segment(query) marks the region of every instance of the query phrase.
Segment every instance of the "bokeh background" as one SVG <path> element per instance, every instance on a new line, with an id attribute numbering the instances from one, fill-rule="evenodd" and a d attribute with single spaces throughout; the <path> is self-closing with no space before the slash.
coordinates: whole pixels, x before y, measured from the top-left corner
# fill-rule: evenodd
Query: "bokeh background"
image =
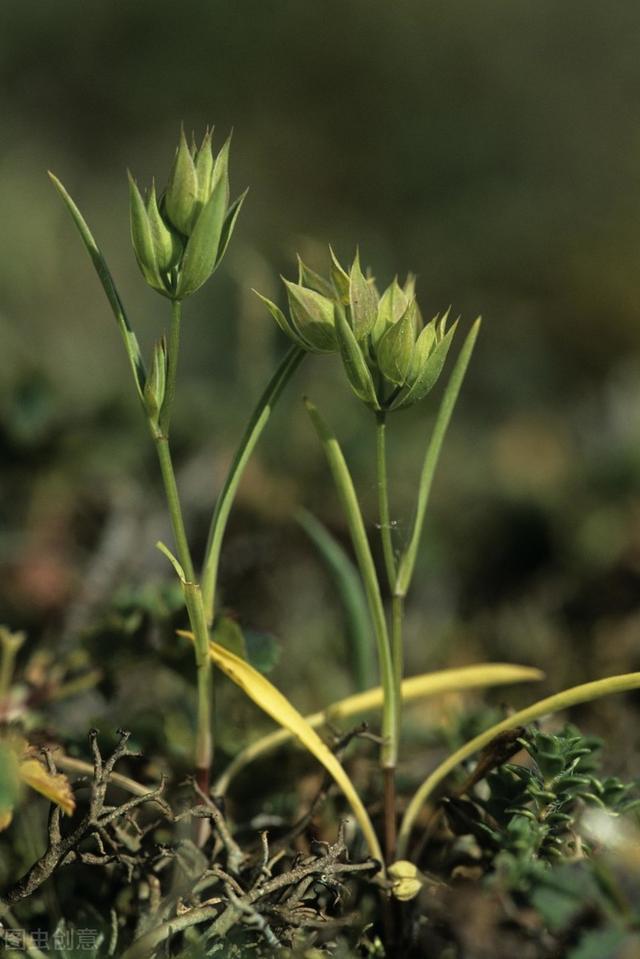
<path id="1" fill-rule="evenodd" d="M 154 457 L 132 390 L 118 334 L 90 265 L 45 170 L 54 169 L 77 199 L 102 246 L 146 350 L 167 322 L 167 303 L 143 285 L 129 246 L 126 168 L 143 183 L 167 177 L 180 123 L 197 131 L 214 122 L 220 141 L 233 127 L 232 188 L 251 187 L 228 256 L 211 282 L 188 303 L 175 430 L 176 457 L 194 543 L 202 550 L 209 510 L 246 417 L 286 344 L 250 288 L 282 300 L 278 274 L 294 275 L 296 250 L 318 271 L 326 267 L 328 242 L 346 259 L 359 247 L 382 285 L 410 270 L 417 272 L 419 299 L 427 316 L 451 304 L 466 325 L 481 312 L 485 324 L 437 475 L 407 621 L 408 671 L 493 658 L 533 663 L 547 670 L 547 689 L 640 666 L 640 57 L 640 8 L 632 0 L 543 2 L 377 0 L 205 0 L 4 2 L 0 8 L 0 458 L 0 620 L 29 632 L 30 649 L 90 658 L 104 674 L 100 683 L 55 719 L 63 736 L 110 717 L 139 731 L 158 722 L 158 702 L 180 704 L 164 710 L 166 750 L 189 738 L 189 652 L 172 650 L 157 609 L 179 618 L 167 566 L 152 545 L 167 532 Z M 282 654 L 271 675 L 304 708 L 315 708 L 351 690 L 340 603 L 317 555 L 293 517 L 304 504 L 346 545 L 345 525 L 321 450 L 300 401 L 307 392 L 339 431 L 375 536 L 374 434 L 369 415 L 351 395 L 335 357 L 306 360 L 278 408 L 245 479 L 229 530 L 221 581 L 223 603 L 246 629 L 277 636 Z M 439 391 L 391 422 L 392 502 L 399 537 L 409 529 L 422 457 Z M 628 711 L 602 703 L 588 721 L 629 740 Z M 235 698 L 238 722 L 227 732 L 229 752 L 238 746 L 246 718 Z"/>

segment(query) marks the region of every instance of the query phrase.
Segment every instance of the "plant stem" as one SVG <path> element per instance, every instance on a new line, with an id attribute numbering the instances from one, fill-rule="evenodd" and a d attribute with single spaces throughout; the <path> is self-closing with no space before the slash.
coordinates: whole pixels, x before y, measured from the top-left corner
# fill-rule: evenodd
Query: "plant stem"
<path id="1" fill-rule="evenodd" d="M 390 589 L 394 590 L 396 575 L 396 566 L 391 528 L 388 494 L 388 485 L 386 455 L 386 428 L 385 413 L 381 411 L 376 414 L 376 457 L 379 517 L 381 537 L 386 571 Z"/>
<path id="2" fill-rule="evenodd" d="M 241 477 L 249 459 L 279 397 L 284 387 L 302 360 L 306 353 L 295 345 L 287 353 L 269 382 L 256 406 L 238 446 L 217 500 L 209 531 L 202 574 L 202 593 L 208 623 L 212 625 L 215 615 L 215 598 L 221 547 L 229 515 Z"/>
<path id="3" fill-rule="evenodd" d="M 402 702 L 401 693 L 401 686 L 403 677 L 404 667 L 403 627 L 404 619 L 404 597 L 395 594 L 392 599 L 391 651 L 397 692 L 397 734 L 398 744 L 400 739 L 401 707 Z"/>
<path id="4" fill-rule="evenodd" d="M 154 438 L 162 476 L 172 527 L 178 559 L 184 571 L 185 577 L 188 582 L 194 582 L 194 569 L 185 529 L 169 444 L 168 438 L 165 434 L 155 433 Z"/>
<path id="5" fill-rule="evenodd" d="M 195 655 L 197 674 L 197 723 L 195 761 L 196 784 L 208 796 L 211 764 L 213 760 L 213 713 L 214 693 L 211 660 L 209 653 L 209 633 L 201 590 L 198 584 L 190 582 L 184 584 L 185 597 L 190 623 L 194 636 Z"/>
<path id="6" fill-rule="evenodd" d="M 167 357 L 167 379 L 165 397 L 160 415 L 159 428 L 154 435 L 173 532 L 178 560 L 184 573 L 183 588 L 189 621 L 194 637 L 197 678 L 197 719 L 195 757 L 195 780 L 204 792 L 208 791 L 211 765 L 213 757 L 213 690 L 211 661 L 208 654 L 209 634 L 200 586 L 196 582 L 193 562 L 187 539 L 169 444 L 169 435 L 171 415 L 175 393 L 180 342 L 180 331 L 182 307 L 180 301 L 173 301 Z"/>
<path id="7" fill-rule="evenodd" d="M 378 580 L 358 500 L 344 456 L 336 438 L 313 404 L 305 400 L 310 416 L 323 445 L 347 520 L 354 549 L 363 581 L 376 636 L 380 671 L 383 690 L 382 743 L 380 761 L 385 776 L 394 775 L 398 748 L 397 737 L 399 709 L 397 699 L 398 693 L 394 670 L 386 618 Z M 385 819 L 395 819 L 395 809 L 385 811 Z"/>
<path id="8" fill-rule="evenodd" d="M 389 865 L 395 858 L 397 808 L 395 775 L 401 728 L 401 711 L 402 705 L 401 686 L 403 667 L 403 600 L 395 592 L 397 574 L 396 569 L 389 504 L 386 444 L 386 421 L 384 411 L 376 413 L 376 459 L 379 517 L 380 530 L 384 560 L 389 587 L 392 593 L 392 623 L 390 644 L 394 687 L 393 712 L 391 719 L 393 724 L 396 753 L 393 766 L 386 766 L 383 771 L 384 782 L 383 795 L 385 845 L 386 860 Z"/>
<path id="9" fill-rule="evenodd" d="M 171 414 L 175 395 L 180 339 L 182 308 L 181 301 L 174 300 L 172 306 L 171 321 L 167 357 L 167 378 L 164 399 L 160 416 L 160 431 L 168 437 L 169 433 Z"/>

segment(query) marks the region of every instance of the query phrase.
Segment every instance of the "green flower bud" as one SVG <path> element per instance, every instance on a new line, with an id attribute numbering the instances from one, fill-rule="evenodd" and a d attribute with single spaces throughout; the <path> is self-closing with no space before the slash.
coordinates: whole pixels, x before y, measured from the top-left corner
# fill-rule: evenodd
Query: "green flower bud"
<path id="1" fill-rule="evenodd" d="M 409 297 L 399 285 L 396 277 L 390 286 L 385 290 L 380 299 L 377 318 L 371 334 L 372 341 L 375 346 L 388 329 L 398 322 L 405 312 L 409 303 L 413 296 Z"/>
<path id="2" fill-rule="evenodd" d="M 290 309 L 288 317 L 270 300 L 258 294 L 283 332 L 301 349 L 316 353 L 340 352 L 350 386 L 357 397 L 375 411 L 393 411 L 409 406 L 423 398 L 433 387 L 442 371 L 456 326 L 446 332 L 448 312 L 425 326 L 414 294 L 415 279 L 410 275 L 402 288 L 395 279 L 379 298 L 373 279 L 363 276 L 357 252 L 349 274 L 345 272 L 331 249 L 331 282 L 311 270 L 298 257 L 298 283 L 284 280 Z"/>
<path id="3" fill-rule="evenodd" d="M 139 190 L 130 173 L 129 174 L 130 202 L 130 218 L 131 238 L 137 260 L 142 273 L 147 283 L 160 292 L 164 292 L 164 286 L 160 275 L 153 234 L 148 213 Z"/>
<path id="4" fill-rule="evenodd" d="M 171 270 L 179 262 L 183 249 L 183 244 L 180 236 L 168 228 L 158 208 L 155 185 L 153 180 L 147 203 L 147 211 L 152 237 L 156 259 L 159 270 L 166 273 Z"/>
<path id="5" fill-rule="evenodd" d="M 143 391 L 144 402 L 148 414 L 153 425 L 158 426 L 160 414 L 165 397 L 167 374 L 167 352 L 166 341 L 163 337 L 155 343 L 151 366 Z"/>
<path id="6" fill-rule="evenodd" d="M 370 333 L 377 319 L 378 305 L 378 298 L 373 282 L 363 275 L 360 267 L 359 252 L 357 252 L 349 275 L 349 300 L 351 311 L 351 325 L 357 340 L 361 340 Z"/>
<path id="7" fill-rule="evenodd" d="M 422 884 L 417 867 L 409 861 L 405 860 L 398 860 L 388 867 L 387 873 L 391 881 L 391 891 L 393 896 L 400 901 L 408 901 L 416 897 L 422 888 Z"/>
<path id="8" fill-rule="evenodd" d="M 350 300 L 350 282 L 349 275 L 342 267 L 335 255 L 333 249 L 329 246 L 331 261 L 331 278 L 332 284 L 338 299 L 344 306 L 349 306 Z"/>
<path id="9" fill-rule="evenodd" d="M 334 288 L 331 283 L 326 280 L 317 273 L 309 268 L 303 262 L 299 255 L 298 258 L 298 285 L 306 287 L 319 293 L 330 300 L 335 298 Z"/>
<path id="10" fill-rule="evenodd" d="M 449 313 L 448 309 L 442 318 L 436 317 L 423 329 L 416 343 L 407 382 L 408 390 L 396 398 L 391 406 L 392 410 L 405 408 L 421 400 L 435 385 L 442 372 L 451 343 L 457 327 L 457 320 L 447 333 L 446 328 Z"/>
<path id="11" fill-rule="evenodd" d="M 411 365 L 416 333 L 416 324 L 415 320 L 416 308 L 415 300 L 412 300 L 407 307 L 399 320 L 393 321 L 381 338 L 376 349 L 376 355 L 378 367 L 386 379 L 398 386 L 403 386 L 406 381 Z"/>
<path id="12" fill-rule="evenodd" d="M 294 283 L 284 280 L 287 291 L 292 326 L 310 351 L 322 353 L 337 351 L 337 342 L 335 328 L 334 303 L 329 299 L 316 291 Z"/>
<path id="13" fill-rule="evenodd" d="M 372 376 L 360 346 L 344 315 L 342 307 L 338 306 L 336 310 L 336 327 L 341 355 L 350 384 L 355 395 L 373 409 L 378 411 L 379 405 Z"/>
<path id="14" fill-rule="evenodd" d="M 193 150 L 194 163 L 196 174 L 196 204 L 200 210 L 210 197 L 212 190 L 212 178 L 214 163 L 212 148 L 212 132 L 207 127 L 201 146 L 199 150 Z"/>
<path id="15" fill-rule="evenodd" d="M 179 143 L 165 196 L 165 206 L 168 219 L 174 227 L 186 236 L 190 235 L 198 210 L 198 178 L 192 154 L 187 143 L 183 128 L 182 127 Z"/>
<path id="16" fill-rule="evenodd" d="M 146 206 L 134 181 L 130 175 L 131 235 L 136 256 L 145 280 L 157 291 L 174 300 L 184 299 L 202 286 L 219 264 L 226 250 L 246 194 L 242 195 L 229 206 L 228 162 L 230 137 L 214 159 L 211 144 L 211 131 L 207 130 L 199 149 L 188 146 L 182 129 L 180 139 L 167 189 L 159 205 L 154 184 L 151 189 Z"/>

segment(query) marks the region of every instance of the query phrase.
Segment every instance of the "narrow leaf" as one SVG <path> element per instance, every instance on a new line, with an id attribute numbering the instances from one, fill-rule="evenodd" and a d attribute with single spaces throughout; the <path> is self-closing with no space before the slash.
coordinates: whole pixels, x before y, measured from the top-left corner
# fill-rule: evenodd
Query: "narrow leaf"
<path id="1" fill-rule="evenodd" d="M 308 351 L 310 347 L 302 338 L 279 307 L 269 299 L 254 289 L 253 291 L 266 306 L 277 324 L 283 333 L 299 347 L 303 350 Z"/>
<path id="2" fill-rule="evenodd" d="M 386 619 L 378 578 L 353 481 L 338 440 L 315 406 L 305 398 L 305 405 L 324 449 L 348 525 L 353 546 L 365 591 L 376 638 L 379 672 L 384 691 L 385 711 L 383 726 L 390 727 L 390 718 L 397 714 L 397 691 Z M 393 735 L 392 728 L 383 728 L 383 737 Z"/>
<path id="3" fill-rule="evenodd" d="M 372 626 L 368 611 L 366 599 L 357 569 L 341 545 L 331 534 L 322 523 L 306 510 L 300 510 L 297 514 L 298 521 L 318 550 L 329 572 L 340 598 L 345 615 L 347 635 L 353 675 L 357 689 L 363 691 L 371 685 L 373 677 L 370 637 Z"/>
<path id="4" fill-rule="evenodd" d="M 334 352 L 337 348 L 334 315 L 334 303 L 318 292 L 287 280 L 283 278 L 287 292 L 292 322 L 301 338 L 308 342 L 313 351 L 322 352 Z"/>
<path id="5" fill-rule="evenodd" d="M 407 307 L 401 318 L 390 326 L 381 338 L 376 348 L 376 358 L 381 372 L 389 381 L 399 386 L 404 385 L 410 368 L 415 339 L 415 323 L 416 305 L 414 299 Z"/>
<path id="6" fill-rule="evenodd" d="M 311 754 L 322 764 L 342 790 L 361 828 L 372 857 L 383 864 L 383 856 L 374 830 L 365 808 L 352 782 L 341 764 L 320 737 L 289 701 L 268 679 L 239 657 L 211 641 L 209 648 L 211 659 L 251 699 L 278 724 L 294 735 Z M 193 634 L 180 631 L 180 635 L 193 639 Z"/>
<path id="7" fill-rule="evenodd" d="M 333 300 L 335 295 L 332 284 L 319 274 L 308 267 L 304 264 L 300 256 L 297 256 L 298 264 L 298 283 L 316 291 L 331 300 Z"/>
<path id="8" fill-rule="evenodd" d="M 442 372 L 446 359 L 457 325 L 457 321 L 440 341 L 419 368 L 415 379 L 408 392 L 392 408 L 401 409 L 417 402 L 423 398 L 434 386 Z"/>
<path id="9" fill-rule="evenodd" d="M 379 409 L 379 406 L 372 377 L 356 338 L 345 318 L 341 307 L 337 307 L 335 313 L 335 327 L 339 347 L 346 373 L 353 391 L 357 397 L 375 410 Z"/>
<path id="10" fill-rule="evenodd" d="M 372 330 L 377 318 L 378 306 L 378 297 L 373 282 L 363 275 L 360 265 L 359 252 L 356 256 L 352 265 L 349 278 L 349 299 L 351 310 L 351 321 L 354 333 L 357 340 L 363 339 Z"/>
<path id="11" fill-rule="evenodd" d="M 187 242 L 178 280 L 177 297 L 181 299 L 192 294 L 203 285 L 212 273 L 216 263 L 226 211 L 225 182 L 219 179 L 209 199 L 200 212 Z"/>
<path id="12" fill-rule="evenodd" d="M 475 322 L 466 338 L 446 387 L 427 449 L 421 473 L 417 506 L 410 540 L 399 564 L 396 590 L 401 595 L 405 595 L 409 587 L 414 569 L 427 506 L 434 475 L 439 459 L 442 446 L 449 424 L 466 372 L 480 328 L 480 317 Z"/>
<path id="13" fill-rule="evenodd" d="M 151 225 L 145 205 L 139 190 L 133 178 L 129 172 L 130 214 L 130 229 L 132 243 L 139 267 L 147 283 L 157 290 L 164 291 L 159 271 Z"/>
<path id="14" fill-rule="evenodd" d="M 68 816 L 74 812 L 76 804 L 68 778 L 62 773 L 49 773 L 42 763 L 35 759 L 28 758 L 19 764 L 19 775 L 22 782 L 60 806 Z"/>
<path id="15" fill-rule="evenodd" d="M 53 173 L 49 172 L 49 176 L 65 203 L 72 217 L 87 251 L 91 259 L 119 327 L 130 364 L 139 398 L 143 402 L 143 393 L 146 376 L 144 364 L 137 339 L 130 325 L 118 292 L 104 257 L 79 209 L 61 182 Z"/>
<path id="16" fill-rule="evenodd" d="M 422 807 L 439 784 L 461 763 L 488 745 L 501 733 L 526 725 L 544 716 L 618 692 L 623 692 L 640 687 L 640 671 L 616 676 L 576 686 L 541 700 L 534 704 L 513 714 L 474 738 L 456 751 L 435 769 L 419 788 L 410 802 L 403 819 L 399 835 L 398 856 L 403 856 L 406 852 L 413 825 Z"/>
<path id="17" fill-rule="evenodd" d="M 545 674 L 534 668 L 509 664 L 491 663 L 444 670 L 419 675 L 403 680 L 401 686 L 401 695 L 403 703 L 434 696 L 441 693 L 540 680 Z M 323 710 L 306 716 L 306 722 L 314 728 L 348 719 L 367 712 L 380 710 L 383 703 L 383 689 L 379 686 L 364 692 L 353 695 L 331 704 Z M 227 790 L 231 779 L 248 764 L 291 740 L 294 736 L 287 730 L 280 730 L 264 737 L 246 747 L 235 757 L 215 784 L 215 793 L 222 796 Z"/>
<path id="18" fill-rule="evenodd" d="M 221 232 L 218 251 L 216 258 L 215 265 L 217 267 L 224 255 L 228 246 L 235 227 L 236 222 L 249 189 L 248 187 L 231 205 L 227 211 Z"/>
<path id="19" fill-rule="evenodd" d="M 270 417 L 272 411 L 285 386 L 306 354 L 297 346 L 292 346 L 280 363 L 255 408 L 245 430 L 228 471 L 217 499 L 209 530 L 202 576 L 202 591 L 205 608 L 209 622 L 213 620 L 217 576 L 221 547 L 229 515 L 237 489 L 248 461 Z"/>

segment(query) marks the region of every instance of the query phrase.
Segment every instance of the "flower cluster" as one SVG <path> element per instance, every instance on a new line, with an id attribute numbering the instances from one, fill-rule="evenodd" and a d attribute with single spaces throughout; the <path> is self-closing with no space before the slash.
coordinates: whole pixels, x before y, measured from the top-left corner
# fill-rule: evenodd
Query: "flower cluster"
<path id="1" fill-rule="evenodd" d="M 132 241 L 137 260 L 144 278 L 153 289 L 174 300 L 182 300 L 196 291 L 211 275 L 222 259 L 233 231 L 245 194 L 229 205 L 228 159 L 230 143 L 229 138 L 214 159 L 212 149 L 212 131 L 207 130 L 198 149 L 194 141 L 189 147 L 182 129 L 167 189 L 159 199 L 153 182 L 145 200 L 130 174 L 130 217 Z"/>
<path id="2" fill-rule="evenodd" d="M 455 324 L 447 331 L 448 311 L 424 324 L 415 296 L 413 277 L 409 277 L 403 287 L 396 280 L 379 296 L 373 279 L 363 275 L 358 253 L 347 273 L 331 250 L 331 279 L 323 278 L 299 261 L 298 283 L 285 280 L 289 309 L 288 317 L 271 301 L 258 293 L 285 334 L 305 351 L 320 353 L 340 352 L 352 391 L 374 411 L 387 411 L 405 408 L 420 400 L 432 389 L 441 373 L 455 329 Z"/>

